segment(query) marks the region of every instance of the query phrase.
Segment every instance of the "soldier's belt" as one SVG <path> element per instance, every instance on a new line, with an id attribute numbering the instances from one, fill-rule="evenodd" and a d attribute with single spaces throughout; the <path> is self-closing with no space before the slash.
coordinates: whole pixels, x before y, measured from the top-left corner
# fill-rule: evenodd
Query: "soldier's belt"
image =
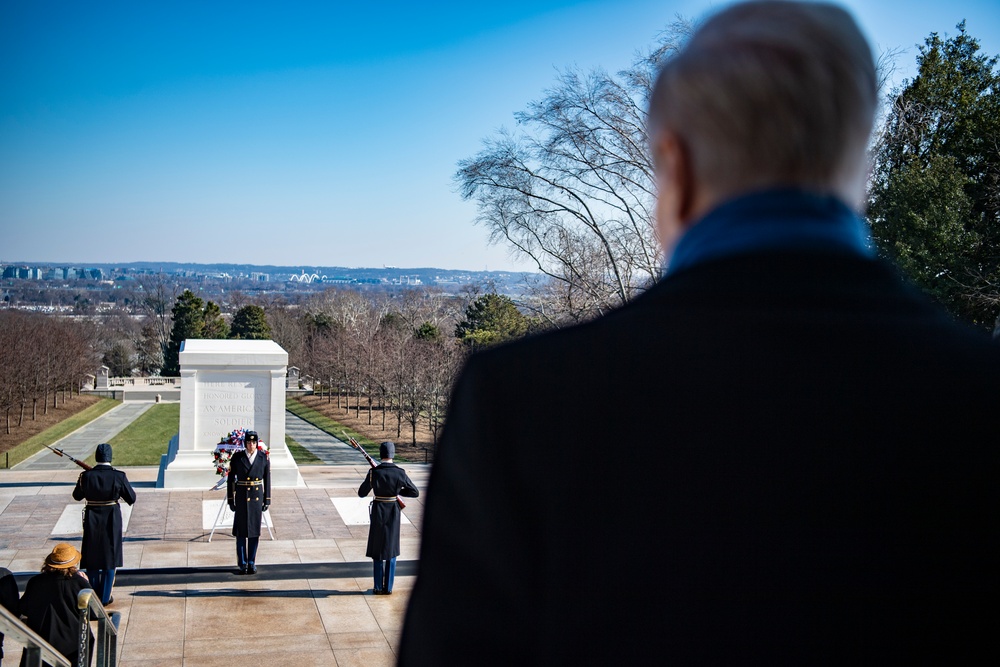
<path id="1" fill-rule="evenodd" d="M 395 496 L 389 497 L 385 497 L 375 496 L 375 500 L 379 502 L 396 502 L 397 498 Z"/>
<path id="2" fill-rule="evenodd" d="M 236 481 L 236 485 L 240 486 L 251 487 L 262 486 L 262 481 Z"/>
<path id="3" fill-rule="evenodd" d="M 102 507 L 116 505 L 120 504 L 118 500 L 112 501 L 88 501 L 86 504 L 87 507 Z"/>

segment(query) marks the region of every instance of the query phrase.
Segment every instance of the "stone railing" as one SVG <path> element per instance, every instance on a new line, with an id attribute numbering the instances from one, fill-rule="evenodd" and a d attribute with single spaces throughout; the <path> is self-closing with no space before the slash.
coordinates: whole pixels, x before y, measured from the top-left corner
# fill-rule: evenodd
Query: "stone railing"
<path id="1" fill-rule="evenodd" d="M 153 376 L 151 377 L 108 377 L 108 387 L 138 388 L 151 387 L 163 387 L 180 388 L 181 377 L 165 377 Z"/>

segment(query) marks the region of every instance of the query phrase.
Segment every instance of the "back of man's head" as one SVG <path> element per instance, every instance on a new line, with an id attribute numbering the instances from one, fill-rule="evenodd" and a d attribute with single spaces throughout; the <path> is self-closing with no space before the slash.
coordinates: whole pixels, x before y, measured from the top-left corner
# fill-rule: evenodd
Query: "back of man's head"
<path id="1" fill-rule="evenodd" d="M 877 102 L 877 80 L 870 48 L 853 18 L 842 8 L 824 3 L 769 0 L 736 4 L 707 19 L 678 54 L 666 64 L 655 85 L 651 99 L 648 126 L 655 156 L 657 140 L 666 129 L 674 134 L 688 153 L 693 179 L 720 195 L 731 196 L 769 187 L 796 186 L 827 193 L 863 193 L 864 160 Z"/>

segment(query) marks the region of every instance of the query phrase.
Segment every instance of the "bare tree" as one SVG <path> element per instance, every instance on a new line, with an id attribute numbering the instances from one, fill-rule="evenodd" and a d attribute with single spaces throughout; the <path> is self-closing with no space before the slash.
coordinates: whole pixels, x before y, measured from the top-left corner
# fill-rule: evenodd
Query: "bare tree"
<path id="1" fill-rule="evenodd" d="M 505 130 L 484 142 L 484 148 L 477 156 L 460 162 L 456 178 L 464 198 L 477 200 L 479 210 L 478 221 L 490 230 L 492 242 L 507 244 L 513 254 L 530 259 L 541 273 L 562 287 L 555 291 L 567 297 L 554 302 L 544 293 L 537 294 L 534 301 L 545 304 L 553 321 L 578 320 L 594 317 L 626 302 L 655 282 L 662 268 L 653 219 L 655 183 L 647 145 L 645 110 L 657 69 L 691 33 L 691 23 L 679 19 L 662 34 L 653 51 L 637 57 L 631 67 L 613 76 L 600 69 L 584 74 L 572 70 L 561 73 L 553 89 L 516 116 L 520 131 L 515 134 Z"/>
<path id="2" fill-rule="evenodd" d="M 140 279 L 136 288 L 133 301 L 136 309 L 147 317 L 147 322 L 152 324 L 160 350 L 161 357 L 165 357 L 170 340 L 170 336 L 172 329 L 172 309 L 180 292 L 179 285 L 172 279 L 164 274 L 157 275 Z"/>

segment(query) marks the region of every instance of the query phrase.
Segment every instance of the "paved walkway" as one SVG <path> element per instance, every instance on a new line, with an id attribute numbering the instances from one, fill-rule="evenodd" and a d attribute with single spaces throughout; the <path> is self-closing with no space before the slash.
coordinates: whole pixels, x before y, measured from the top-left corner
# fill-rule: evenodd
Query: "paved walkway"
<path id="1" fill-rule="evenodd" d="M 365 462 L 363 455 L 348 444 L 334 437 L 290 412 L 286 412 L 286 434 L 322 460 L 324 464 L 333 465 L 354 465 Z"/>
<path id="2" fill-rule="evenodd" d="M 153 402 L 126 402 L 119 405 L 51 445 L 62 450 L 67 454 L 82 461 L 93 454 L 98 444 L 107 442 L 153 405 Z M 14 469 L 23 471 L 64 470 L 80 470 L 73 462 L 65 457 L 59 457 L 46 448 L 42 450 L 24 461 L 14 466 Z"/>
<path id="3" fill-rule="evenodd" d="M 371 596 L 371 561 L 365 557 L 367 500 L 357 499 L 356 490 L 368 468 L 363 458 L 352 465 L 300 466 L 305 488 L 273 488 L 270 513 L 275 539 L 262 538 L 258 555 L 258 576 L 234 575 L 235 545 L 227 527 L 218 528 L 208 541 L 225 492 L 155 489 L 156 467 L 125 468 L 138 494 L 125 531 L 125 565 L 119 572 L 110 609 L 121 613 L 120 650 L 121 666 L 155 665 L 159 667 L 213 667 L 238 663 L 376 667 L 394 665 L 404 612 L 415 575 L 429 465 L 402 464 L 421 491 L 421 498 L 408 500 L 401 532 L 401 553 L 393 596 Z M 56 543 L 66 541 L 80 548 L 79 504 L 69 497 L 78 473 L 76 466 L 67 470 L 0 469 L 0 564 L 15 572 L 21 589 Z M 21 647 L 8 638 L 4 650 L 15 661 Z M 252 636 L 239 636 L 248 619 L 254 619 Z"/>

